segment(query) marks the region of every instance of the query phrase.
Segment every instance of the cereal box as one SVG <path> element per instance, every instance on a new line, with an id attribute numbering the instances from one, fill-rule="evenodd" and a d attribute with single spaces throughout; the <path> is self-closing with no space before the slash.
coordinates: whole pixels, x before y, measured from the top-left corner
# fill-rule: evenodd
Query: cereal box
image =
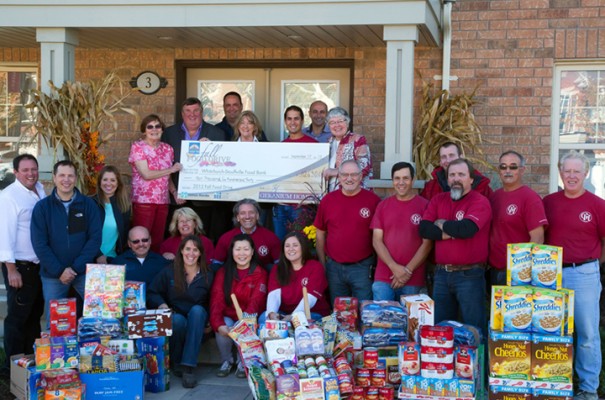
<path id="1" fill-rule="evenodd" d="M 123 309 L 123 314 L 126 315 L 132 314 L 140 310 L 146 309 L 146 282 L 130 281 L 125 281 Z"/>
<path id="2" fill-rule="evenodd" d="M 490 300 L 490 329 L 496 331 L 502 331 L 503 329 L 502 307 L 504 290 L 507 289 L 507 286 L 503 286 L 493 285 Z"/>
<path id="3" fill-rule="evenodd" d="M 531 332 L 532 314 L 533 304 L 532 306 L 533 289 L 528 286 L 514 286 L 505 288 L 503 295 L 502 315 L 503 319 L 503 331 L 508 332 Z"/>
<path id="4" fill-rule="evenodd" d="M 407 335 L 408 339 L 418 342 L 420 341 L 419 334 L 420 325 L 434 325 L 434 321 L 435 307 L 434 302 L 428 295 L 422 294 L 416 295 L 403 295 L 400 299 L 401 303 L 407 311 L 408 319 L 408 326 Z"/>
<path id="5" fill-rule="evenodd" d="M 507 244 L 507 286 L 513 286 L 526 285 L 530 284 L 531 280 L 532 256 L 531 250 L 532 252 L 533 243 L 516 243 L 516 244 Z"/>
<path id="6" fill-rule="evenodd" d="M 526 380 L 530 380 L 531 362 L 531 333 L 519 333 L 490 331 L 488 344 L 489 352 L 489 377 Z"/>
<path id="7" fill-rule="evenodd" d="M 124 289 L 125 265 L 119 265 L 93 264 L 87 264 L 85 287 L 85 294 L 83 312 L 83 316 L 88 317 L 119 318 L 123 317 L 122 305 L 123 301 Z"/>
<path id="8" fill-rule="evenodd" d="M 76 298 L 66 298 L 64 299 L 58 299 L 50 300 L 49 304 L 50 314 L 50 331 L 51 337 L 62 336 L 68 336 L 75 335 L 77 323 L 76 322 Z"/>
<path id="9" fill-rule="evenodd" d="M 407 342 L 399 344 L 399 352 L 398 356 L 399 360 L 399 368 L 401 376 L 418 375 L 420 374 L 420 353 L 421 349 L 419 344 L 415 342 Z"/>
<path id="10" fill-rule="evenodd" d="M 573 338 L 569 337 L 535 334 L 532 338 L 531 365 L 531 373 L 533 382 L 543 382 L 572 383 L 573 371 Z"/>
<path id="11" fill-rule="evenodd" d="M 564 331 L 565 301 L 565 294 L 555 290 L 535 287 L 533 292 L 532 332 L 546 334 L 563 335 Z"/>
<path id="12" fill-rule="evenodd" d="M 542 287 L 557 290 L 562 287 L 562 253 L 563 249 L 561 247 L 545 245 L 539 245 L 535 244 L 532 249 L 532 268 L 531 273 L 532 277 L 531 281 L 531 285 L 538 287 Z"/>
<path id="13" fill-rule="evenodd" d="M 564 335 L 568 336 L 572 336 L 574 332 L 574 316 L 575 298 L 575 294 L 574 290 L 570 289 L 563 288 L 558 290 L 565 295 L 564 304 L 565 302 L 564 309 L 565 309 L 564 316 Z"/>

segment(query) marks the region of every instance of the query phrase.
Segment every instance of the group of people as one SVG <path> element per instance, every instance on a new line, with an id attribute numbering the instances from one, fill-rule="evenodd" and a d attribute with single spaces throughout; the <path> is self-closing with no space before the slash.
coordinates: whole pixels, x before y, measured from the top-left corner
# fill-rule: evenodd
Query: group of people
<path id="1" fill-rule="evenodd" d="M 393 195 L 382 200 L 367 187 L 372 171 L 369 147 L 364 137 L 350 131 L 351 117 L 340 106 L 329 110 L 321 100 L 310 105 L 311 124 L 305 128 L 302 108 L 291 106 L 285 110 L 286 142 L 330 142 L 330 164 L 323 173 L 330 190 L 320 201 L 314 223 L 316 230 L 316 259 L 304 233 L 288 231 L 288 221 L 294 221 L 300 208 L 293 204 L 277 204 L 273 209 L 273 231 L 261 226 L 265 210 L 254 200 L 242 199 L 232 207 L 233 227 L 226 225 L 227 206 L 223 203 L 179 199 L 177 191 L 181 140 L 204 140 L 266 141 L 259 119 L 250 111 L 242 111 L 240 95 L 232 91 L 224 96 L 225 118 L 217 127 L 203 121 L 201 104 L 197 98 L 186 99 L 181 108 L 182 123 L 166 128 L 158 115 L 148 115 L 141 123 L 142 138 L 133 143 L 128 161 L 132 167 L 132 194 L 130 198 L 118 170 L 108 165 L 99 172 L 97 194 L 90 199 L 75 188 L 76 170 L 71 161 L 59 161 L 53 168 L 54 189 L 47 198 L 38 180 L 37 160 L 29 154 L 14 159 L 15 183 L 0 193 L 0 205 L 8 219 L 0 228 L 0 256 L 8 292 L 8 316 L 5 322 L 5 348 L 8 354 L 27 352 L 40 332 L 41 303 L 70 295 L 70 287 L 83 298 L 87 262 L 126 264 L 126 279 L 147 282 L 148 307 L 173 309 L 174 334 L 171 338 L 171 358 L 186 387 L 195 386 L 194 368 L 208 322 L 215 334 L 223 363 L 216 375 L 226 376 L 235 368 L 238 376 L 244 376 L 243 367 L 234 355 L 228 329 L 238 320 L 238 310 L 264 319 L 289 319 L 294 311 L 304 310 L 303 287 L 307 287 L 308 299 L 314 319 L 327 314 L 335 297 L 353 296 L 361 300 L 396 300 L 403 294 L 416 294 L 425 290 L 427 272 L 431 269 L 437 321 L 452 319 L 471 324 L 485 332 L 487 324 L 485 301 L 488 284 L 505 284 L 506 243 L 531 242 L 563 246 L 563 286 L 576 290 L 576 365 L 582 397 L 594 398 L 600 373 L 599 298 L 601 292 L 599 264 L 605 261 L 605 201 L 585 190 L 583 184 L 590 168 L 585 156 L 570 151 L 559 161 L 563 190 L 542 198 L 522 182 L 526 159 L 516 151 L 504 151 L 497 167 L 503 187 L 493 192 L 488 178 L 479 173 L 463 155 L 459 144 L 448 142 L 439 147 L 440 163 L 420 194 L 414 189 L 415 168 L 410 162 L 397 162 L 392 168 Z M 212 234 L 204 236 L 204 227 L 210 227 Z"/>

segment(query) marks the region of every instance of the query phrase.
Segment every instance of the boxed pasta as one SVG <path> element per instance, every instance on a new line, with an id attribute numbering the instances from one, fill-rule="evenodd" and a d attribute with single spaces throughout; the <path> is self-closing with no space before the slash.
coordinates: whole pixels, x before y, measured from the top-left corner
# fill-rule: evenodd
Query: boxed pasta
<path id="1" fill-rule="evenodd" d="M 570 289 L 563 288 L 558 291 L 565 295 L 564 304 L 565 302 L 564 319 L 564 336 L 572 336 L 574 332 L 574 316 L 575 298 L 575 294 L 574 290 Z"/>
<path id="2" fill-rule="evenodd" d="M 573 373 L 573 337 L 534 334 L 532 338 L 531 361 L 531 374 L 533 382 L 572 383 Z"/>
<path id="3" fill-rule="evenodd" d="M 503 378 L 525 380 L 529 380 L 531 373 L 531 333 L 504 332 L 490 331 L 488 343 L 489 359 L 489 376 L 496 378 Z"/>
<path id="4" fill-rule="evenodd" d="M 562 287 L 562 261 L 563 251 L 562 247 L 535 244 L 532 249 L 531 285 L 538 287 L 542 287 L 557 290 Z"/>
<path id="5" fill-rule="evenodd" d="M 531 332 L 533 300 L 533 288 L 528 286 L 512 286 L 505 289 L 503 295 L 502 313 L 503 321 L 503 331 L 508 332 Z"/>
<path id="6" fill-rule="evenodd" d="M 507 245 L 507 269 L 506 273 L 507 277 L 507 285 L 510 286 L 529 285 L 531 281 L 532 273 L 531 274 L 532 262 L 532 251 L 533 243 L 516 243 Z"/>
<path id="7" fill-rule="evenodd" d="M 565 301 L 565 294 L 559 291 L 543 288 L 534 287 L 533 292 L 532 332 L 542 334 L 563 335 L 564 331 Z"/>

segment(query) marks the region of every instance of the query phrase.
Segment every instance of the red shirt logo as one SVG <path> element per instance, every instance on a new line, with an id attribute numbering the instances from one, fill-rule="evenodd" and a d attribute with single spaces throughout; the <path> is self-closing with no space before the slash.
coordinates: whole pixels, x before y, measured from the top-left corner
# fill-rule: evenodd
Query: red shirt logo
<path id="1" fill-rule="evenodd" d="M 411 216 L 410 220 L 413 225 L 419 225 L 419 224 L 421 220 L 422 219 L 420 215 L 416 213 Z"/>
<path id="2" fill-rule="evenodd" d="M 461 220 L 464 218 L 464 211 L 460 210 L 461 211 L 456 212 L 456 217 L 455 215 L 456 220 L 460 221 Z"/>
<path id="3" fill-rule="evenodd" d="M 508 204 L 506 211 L 507 215 L 511 216 L 516 214 L 518 210 L 518 208 L 516 204 L 510 204 L 509 206 Z"/>
<path id="4" fill-rule="evenodd" d="M 579 215 L 580 220 L 585 223 L 588 223 L 592 221 L 592 216 L 590 212 L 586 211 L 582 212 Z"/>
<path id="5" fill-rule="evenodd" d="M 368 208 L 364 207 L 365 208 L 360 209 L 360 216 L 363 218 L 369 218 L 370 216 L 370 210 Z"/>
<path id="6" fill-rule="evenodd" d="M 266 256 L 269 252 L 267 246 L 263 245 L 259 247 L 258 250 L 259 255 L 264 256 Z"/>

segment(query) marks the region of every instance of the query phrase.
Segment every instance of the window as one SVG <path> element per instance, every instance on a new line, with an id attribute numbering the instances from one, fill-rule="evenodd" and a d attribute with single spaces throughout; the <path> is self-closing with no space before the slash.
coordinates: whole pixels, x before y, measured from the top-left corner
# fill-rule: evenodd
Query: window
<path id="1" fill-rule="evenodd" d="M 221 122 L 224 116 L 223 102 L 223 98 L 226 93 L 233 91 L 239 93 L 242 98 L 243 110 L 254 110 L 255 81 L 249 80 L 236 81 L 232 80 L 218 81 L 214 80 L 198 80 L 198 93 L 197 97 L 201 100 L 203 108 L 203 115 L 205 120 L 213 124 L 217 124 Z"/>
<path id="2" fill-rule="evenodd" d="M 35 139 L 35 132 L 32 128 L 31 121 L 31 112 L 24 107 L 30 100 L 29 90 L 37 88 L 37 65 L 26 66 L 10 65 L 0 65 L 0 190 L 15 180 L 12 171 L 12 160 L 16 155 L 26 152 L 37 154 L 37 143 Z"/>
<path id="3" fill-rule="evenodd" d="M 558 173 L 557 163 L 561 156 L 570 150 L 576 150 L 583 153 L 588 157 L 591 166 L 589 175 L 585 182 L 585 188 L 605 199 L 605 64 L 562 64 L 556 66 L 553 93 L 552 141 L 550 191 L 553 192 L 562 186 Z"/>

